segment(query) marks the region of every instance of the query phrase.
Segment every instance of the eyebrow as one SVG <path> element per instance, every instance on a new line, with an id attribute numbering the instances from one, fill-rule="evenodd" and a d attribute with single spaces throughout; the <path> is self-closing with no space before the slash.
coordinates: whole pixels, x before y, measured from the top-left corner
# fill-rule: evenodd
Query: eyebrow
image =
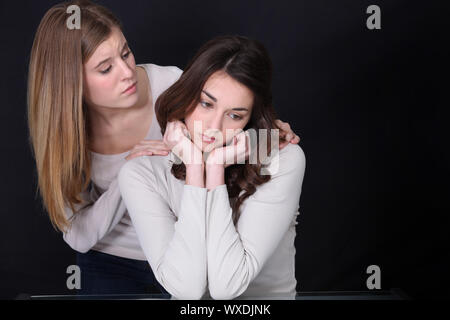
<path id="1" fill-rule="evenodd" d="M 216 98 L 206 91 L 204 90 L 201 91 L 205 94 L 215 102 L 217 102 L 217 98 Z M 248 112 L 249 110 L 246 108 L 234 108 L 231 110 L 238 111 L 244 111 Z"/>
<path id="2" fill-rule="evenodd" d="M 104 63 L 109 61 L 110 59 L 111 61 L 111 57 L 108 58 L 100 62 L 94 69 L 96 69 Z M 126 41 L 121 51 L 122 52 L 128 45 L 128 44 Z"/>

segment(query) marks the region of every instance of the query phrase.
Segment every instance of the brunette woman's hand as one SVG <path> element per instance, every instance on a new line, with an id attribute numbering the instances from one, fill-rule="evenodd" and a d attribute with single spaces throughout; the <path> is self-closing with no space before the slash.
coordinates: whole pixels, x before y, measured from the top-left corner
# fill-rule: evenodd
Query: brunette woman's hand
<path id="1" fill-rule="evenodd" d="M 231 165 L 236 164 L 244 164 L 249 157 L 250 151 L 250 139 L 249 135 L 247 131 L 243 131 L 233 137 L 231 143 L 226 146 L 217 148 L 211 151 L 206 161 L 207 167 L 213 165 L 220 165 L 226 168 Z"/>
<path id="2" fill-rule="evenodd" d="M 169 154 L 170 150 L 165 144 L 162 140 L 143 140 L 133 148 L 130 153 L 125 159 L 128 161 L 135 158 L 143 156 L 152 156 L 156 155 L 161 156 L 166 156 Z"/>
<path id="3" fill-rule="evenodd" d="M 168 148 L 187 166 L 193 164 L 203 164 L 202 152 L 191 140 L 189 136 L 189 132 L 186 126 L 183 122 L 179 121 L 175 121 L 167 123 L 166 130 L 164 136 L 163 141 Z"/>
<path id="4" fill-rule="evenodd" d="M 294 144 L 298 144 L 300 141 L 300 137 L 295 134 L 292 130 L 289 124 L 278 119 L 278 120 L 275 121 L 277 125 L 281 130 L 280 131 L 280 137 L 284 138 L 286 141 L 282 143 L 279 144 L 279 148 L 280 150 L 287 146 L 290 143 Z"/>

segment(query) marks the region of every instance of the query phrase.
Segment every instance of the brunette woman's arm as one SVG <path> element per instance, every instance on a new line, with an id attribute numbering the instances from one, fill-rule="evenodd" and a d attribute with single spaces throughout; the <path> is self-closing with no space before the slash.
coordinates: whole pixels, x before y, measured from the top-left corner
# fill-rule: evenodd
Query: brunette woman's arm
<path id="1" fill-rule="evenodd" d="M 256 192 L 244 201 L 241 207 L 241 214 L 236 227 L 234 224 L 226 185 L 222 184 L 208 192 L 206 225 L 207 231 L 207 246 L 208 280 L 210 294 L 215 299 L 232 299 L 242 294 L 261 270 L 268 259 L 274 252 L 298 213 L 300 196 L 305 168 L 305 157 L 301 148 L 297 145 L 290 144 L 280 151 L 278 160 L 273 160 L 267 169 L 272 173 L 270 181 L 258 187 Z M 212 174 L 211 167 L 207 167 L 207 177 Z"/>
<path id="2" fill-rule="evenodd" d="M 169 206 L 169 188 L 162 168 L 154 167 L 149 157 L 144 157 L 131 160 L 124 165 L 119 174 L 119 186 L 125 203 L 139 239 L 140 244 L 158 282 L 174 297 L 180 299 L 200 299 L 206 290 L 207 282 L 205 224 L 207 189 L 187 184 L 183 186 L 180 205 L 180 210 L 177 217 Z"/>

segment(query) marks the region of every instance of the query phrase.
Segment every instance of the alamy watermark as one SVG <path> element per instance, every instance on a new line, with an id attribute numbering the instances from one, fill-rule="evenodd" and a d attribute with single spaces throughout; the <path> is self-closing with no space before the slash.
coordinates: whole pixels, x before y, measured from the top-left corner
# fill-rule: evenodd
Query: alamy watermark
<path id="1" fill-rule="evenodd" d="M 381 29 L 381 8 L 377 5 L 371 5 L 367 7 L 366 12 L 367 14 L 371 14 L 366 21 L 366 25 L 369 30 Z M 77 29 L 78 31 L 81 27 L 81 11 L 78 5 L 72 5 L 68 7 L 66 12 L 70 15 L 66 22 L 67 28 L 71 30 Z"/>
<path id="2" fill-rule="evenodd" d="M 78 5 L 72 5 L 67 8 L 67 9 L 66 13 L 71 14 L 67 19 L 66 22 L 67 27 L 70 31 L 75 29 L 80 30 L 81 26 L 81 11 Z"/>
<path id="3" fill-rule="evenodd" d="M 366 13 L 368 14 L 372 14 L 367 18 L 366 23 L 366 25 L 369 30 L 380 29 L 381 29 L 381 10 L 379 6 L 375 5 L 371 5 L 367 8 Z"/>
<path id="4" fill-rule="evenodd" d="M 66 273 L 71 275 L 67 278 L 66 285 L 69 290 L 71 290 L 75 289 L 80 290 L 81 288 L 81 270 L 79 266 L 75 265 L 71 265 L 67 268 Z"/>
<path id="5" fill-rule="evenodd" d="M 367 278 L 366 282 L 366 285 L 369 290 L 377 289 L 381 289 L 381 271 L 379 266 L 377 265 L 370 265 L 369 267 L 368 265 L 366 272 L 368 274 L 372 274 Z"/>
<path id="6" fill-rule="evenodd" d="M 209 136 L 211 139 L 203 151 L 203 157 L 198 156 L 191 147 L 186 146 L 186 141 L 182 139 L 172 148 L 172 152 L 177 156 L 174 163 L 179 165 L 183 162 L 186 164 L 201 164 L 208 159 L 214 150 L 216 163 L 212 162 L 207 163 L 231 165 L 236 164 L 255 164 L 262 163 L 260 175 L 272 175 L 279 171 L 279 142 L 280 136 L 279 129 L 254 129 L 252 128 L 245 131 L 241 129 L 225 129 L 225 138 L 220 130 L 207 130 L 204 132 L 210 132 Z M 194 123 L 194 138 L 187 134 L 187 138 L 191 140 L 194 146 L 201 146 L 203 137 L 202 122 L 196 120 Z M 234 137 L 240 137 L 234 145 L 233 140 Z"/>

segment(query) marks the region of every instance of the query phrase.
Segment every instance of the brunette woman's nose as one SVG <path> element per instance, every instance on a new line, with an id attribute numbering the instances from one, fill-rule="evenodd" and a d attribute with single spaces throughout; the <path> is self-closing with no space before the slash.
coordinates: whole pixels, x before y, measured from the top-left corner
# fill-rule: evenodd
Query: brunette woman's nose
<path id="1" fill-rule="evenodd" d="M 215 129 L 219 131 L 222 131 L 223 121 L 222 121 L 223 119 L 221 114 L 217 113 L 218 114 L 214 114 L 210 120 L 209 123 L 208 127 L 211 129 Z"/>

